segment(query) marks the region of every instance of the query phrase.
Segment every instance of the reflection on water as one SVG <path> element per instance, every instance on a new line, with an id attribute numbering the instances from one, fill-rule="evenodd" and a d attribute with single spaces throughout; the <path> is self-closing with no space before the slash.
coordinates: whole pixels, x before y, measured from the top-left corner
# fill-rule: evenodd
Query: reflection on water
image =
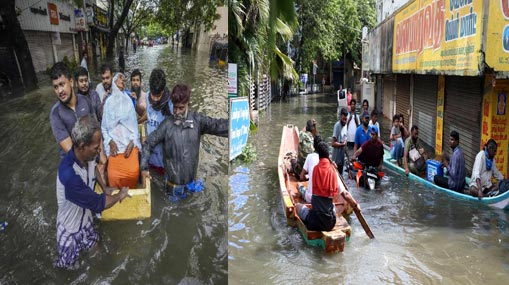
<path id="1" fill-rule="evenodd" d="M 276 166 L 283 124 L 295 124 L 301 129 L 309 118 L 316 118 L 320 134 L 330 143 L 333 126 L 336 120 L 335 96 L 310 95 L 292 98 L 287 102 L 273 103 L 265 118 L 260 119 L 259 131 L 250 139 L 257 151 L 258 159 L 251 165 L 234 164 L 229 181 L 228 215 L 229 235 L 228 278 L 231 284 L 288 284 L 294 281 L 300 283 L 318 281 L 323 284 L 505 284 L 509 277 L 509 211 L 503 211 L 455 199 L 410 181 L 396 173 L 387 171 L 378 191 L 359 190 L 351 180 L 347 182 L 354 197 L 360 202 L 364 215 L 377 239 L 369 240 L 355 216 L 351 216 L 353 232 L 342 254 L 325 255 L 321 249 L 307 246 L 295 228 L 288 227 L 282 210 Z M 384 121 L 380 124 L 387 127 L 390 122 Z"/>
<path id="2" fill-rule="evenodd" d="M 191 196 L 183 202 L 171 203 L 165 200 L 160 180 L 154 181 L 152 191 L 152 218 L 141 221 L 131 221 L 96 223 L 101 240 L 96 248 L 80 257 L 78 270 L 71 271 L 57 270 L 51 264 L 56 258 L 56 231 L 55 224 L 57 209 L 55 191 L 56 171 L 59 160 L 57 145 L 52 135 L 49 124 L 49 110 L 57 100 L 49 85 L 49 79 L 45 78 L 44 87 L 21 98 L 0 104 L 0 162 L 0 179 L 3 183 L 0 187 L 0 221 L 7 220 L 9 224 L 6 230 L 0 233 L 0 283 L 35 284 L 82 284 L 101 283 L 128 284 L 220 284 L 226 282 L 227 266 L 226 186 L 227 180 L 226 139 L 212 136 L 203 136 L 198 176 L 204 179 L 205 191 Z M 167 76 L 167 84 L 170 88 L 179 81 L 192 85 L 191 108 L 213 117 L 227 117 L 225 71 L 209 65 L 207 54 L 192 54 L 187 51 L 176 51 L 164 46 L 155 46 L 129 56 L 126 61 L 127 71 L 137 68 L 142 69 L 144 90 L 148 90 L 149 72 L 156 67 L 162 67 Z M 95 86 L 99 77 L 92 71 Z"/>

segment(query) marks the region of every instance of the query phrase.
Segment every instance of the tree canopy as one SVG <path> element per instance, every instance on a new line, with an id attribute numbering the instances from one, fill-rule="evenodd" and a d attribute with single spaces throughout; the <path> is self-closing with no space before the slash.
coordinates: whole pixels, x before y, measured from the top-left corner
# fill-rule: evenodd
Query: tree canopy
<path id="1" fill-rule="evenodd" d="M 310 63 L 317 58 L 321 58 L 328 61 L 341 59 L 344 54 L 349 54 L 356 63 L 360 65 L 361 53 L 361 30 L 363 26 L 371 28 L 376 24 L 375 0 L 331 0 L 327 1 L 313 0 L 296 0 L 297 11 L 300 27 L 298 36 L 294 38 L 293 44 L 297 51 L 295 56 L 298 66 L 302 67 L 302 72 L 308 72 L 310 68 Z"/>

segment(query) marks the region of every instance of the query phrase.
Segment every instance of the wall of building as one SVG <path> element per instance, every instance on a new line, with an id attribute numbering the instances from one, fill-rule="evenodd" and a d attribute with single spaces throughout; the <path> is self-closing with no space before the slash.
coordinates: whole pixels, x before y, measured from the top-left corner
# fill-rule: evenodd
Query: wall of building
<path id="1" fill-rule="evenodd" d="M 223 41 L 227 42 L 228 28 L 228 6 L 221 6 L 223 7 L 218 7 L 216 12 L 221 16 L 214 24 L 215 28 L 209 31 L 204 31 L 203 27 L 200 28 L 200 32 L 198 33 L 198 37 L 196 49 L 202 51 L 209 52 L 211 48 L 211 45 L 214 40 Z"/>

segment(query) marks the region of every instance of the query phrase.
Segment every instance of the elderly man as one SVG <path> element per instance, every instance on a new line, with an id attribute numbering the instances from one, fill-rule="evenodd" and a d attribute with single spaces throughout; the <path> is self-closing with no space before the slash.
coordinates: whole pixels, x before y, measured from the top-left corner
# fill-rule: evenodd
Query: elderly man
<path id="1" fill-rule="evenodd" d="M 495 140 L 491 139 L 486 143 L 485 148 L 479 152 L 476 156 L 472 171 L 472 173 L 469 191 L 470 195 L 482 199 L 484 195 L 488 194 L 489 192 L 497 190 L 497 184 L 491 184 L 492 177 L 499 181 L 503 180 L 505 178 L 503 176 L 497 168 L 496 163 L 494 159 L 497 149 L 497 144 Z"/>
<path id="2" fill-rule="evenodd" d="M 167 191 L 170 195 L 171 201 L 177 201 L 182 198 L 186 197 L 185 190 L 192 192 L 201 191 L 203 186 L 201 180 L 195 180 L 198 166 L 199 158 L 200 139 L 203 134 L 210 134 L 223 137 L 228 137 L 228 119 L 216 119 L 189 110 L 189 102 L 191 95 L 191 90 L 189 86 L 182 84 L 177 84 L 173 89 L 171 93 L 171 100 L 173 104 L 173 115 L 169 116 L 162 121 L 157 129 L 150 134 L 144 144 L 141 160 L 140 167 L 142 171 L 142 177 L 150 177 L 148 169 L 148 163 L 151 154 L 159 143 L 162 143 L 164 163 L 167 185 Z"/>
<path id="3" fill-rule="evenodd" d="M 61 161 L 58 170 L 56 185 L 58 207 L 57 220 L 57 233 L 58 259 L 55 265 L 58 267 L 71 268 L 79 257 L 80 251 L 89 249 L 95 245 L 99 239 L 93 227 L 92 213 L 99 213 L 125 198 L 128 193 L 128 188 L 122 188 L 116 195 L 111 195 L 112 189 L 105 186 L 104 182 L 96 172 L 96 164 L 95 159 L 99 153 L 101 144 L 101 130 L 98 122 L 93 116 L 87 115 L 79 119 L 72 130 L 72 148 Z M 93 191 L 96 178 L 96 174 L 99 183 L 103 189 L 104 194 L 98 194 Z"/>

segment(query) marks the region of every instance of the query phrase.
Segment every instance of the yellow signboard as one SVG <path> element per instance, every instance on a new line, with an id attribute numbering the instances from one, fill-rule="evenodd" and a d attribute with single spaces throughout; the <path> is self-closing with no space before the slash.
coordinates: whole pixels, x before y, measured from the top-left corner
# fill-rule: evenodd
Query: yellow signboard
<path id="1" fill-rule="evenodd" d="M 509 0 L 490 0 L 488 23 L 486 51 L 486 63 L 496 71 L 509 71 Z"/>
<path id="2" fill-rule="evenodd" d="M 445 76 L 442 75 L 438 77 L 438 81 L 437 104 L 437 109 L 436 126 L 435 151 L 436 155 L 442 155 L 443 147 L 443 124 L 444 106 L 444 102 L 445 80 Z"/>
<path id="3" fill-rule="evenodd" d="M 416 0 L 395 15 L 393 54 L 393 72 L 408 72 L 459 75 L 478 75 L 479 52 L 481 44 L 483 5 L 482 0 Z"/>

